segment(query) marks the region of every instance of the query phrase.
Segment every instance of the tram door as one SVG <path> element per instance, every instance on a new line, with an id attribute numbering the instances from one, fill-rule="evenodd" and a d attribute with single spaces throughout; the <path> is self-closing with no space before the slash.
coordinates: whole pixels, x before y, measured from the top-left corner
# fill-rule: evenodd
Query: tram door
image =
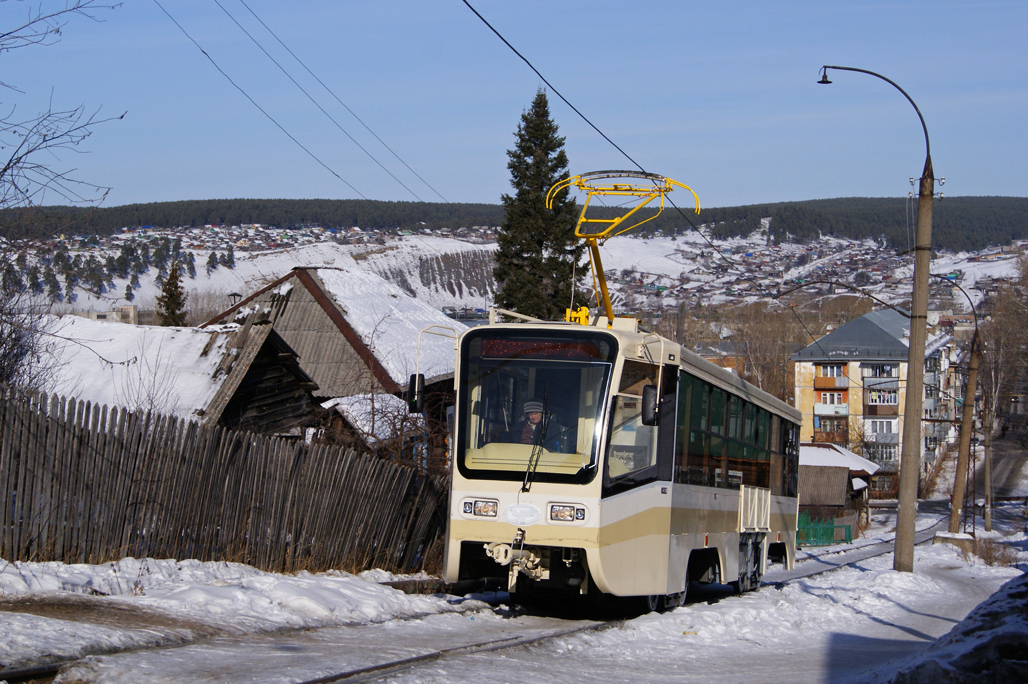
<path id="1" fill-rule="evenodd" d="M 643 418 L 643 387 L 658 384 L 658 366 L 626 359 L 617 392 L 612 398 L 611 415 L 604 471 L 604 498 L 600 542 L 605 572 L 612 592 L 621 595 L 667 594 L 671 491 L 669 481 L 673 458 L 675 404 L 677 369 L 667 369 L 663 374 L 663 387 L 657 425 L 645 425 Z"/>

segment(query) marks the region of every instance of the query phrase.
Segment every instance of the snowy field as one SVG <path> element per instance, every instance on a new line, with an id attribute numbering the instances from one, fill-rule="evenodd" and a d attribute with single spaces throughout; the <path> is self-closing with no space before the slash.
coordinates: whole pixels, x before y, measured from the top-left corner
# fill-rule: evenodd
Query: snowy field
<path id="1" fill-rule="evenodd" d="M 1023 575 L 1017 567 L 992 567 L 945 544 L 918 546 L 914 574 L 893 572 L 891 555 L 868 559 L 832 572 L 783 584 L 765 584 L 758 592 L 708 602 L 698 601 L 668 613 L 644 615 L 613 629 L 568 637 L 530 648 L 448 659 L 389 679 L 404 682 L 507 682 L 530 678 L 581 682 L 660 681 L 721 683 L 770 679 L 792 682 L 886 682 L 898 667 L 915 667 L 933 641 L 953 629 L 952 637 L 937 644 L 952 661 L 988 637 L 983 628 L 1004 625 L 998 614 L 1013 622 L 1003 632 L 1021 645 L 1028 643 L 1028 590 L 1013 591 L 970 634 L 958 635 L 960 619 L 1007 582 Z M 422 634 L 437 628 L 474 635 L 512 628 L 512 621 L 479 599 L 407 595 L 376 582 L 392 578 L 383 572 L 276 575 L 233 563 L 127 559 L 101 566 L 0 562 L 0 612 L 0 636 L 0 665 L 11 667 L 159 645 L 194 644 L 186 648 L 95 656 L 63 681 L 182 681 L 183 669 L 231 657 L 238 665 L 209 678 L 191 674 L 190 681 L 290 681 L 280 669 L 303 678 L 316 660 L 309 655 L 276 654 L 275 678 L 266 670 L 269 645 L 305 629 L 365 625 L 369 649 L 383 626 Z M 891 513 L 881 512 L 867 536 L 845 549 L 890 539 Z M 1028 567 L 1028 538 L 1011 527 L 1005 540 L 1018 552 L 1018 566 Z M 840 549 L 835 547 L 803 554 L 805 565 Z M 245 637 L 230 655 L 218 640 Z M 416 653 L 419 640 L 412 635 L 408 646 Z M 934 523 L 939 517 L 926 516 L 919 527 Z M 332 631 L 310 632 L 330 641 Z"/>

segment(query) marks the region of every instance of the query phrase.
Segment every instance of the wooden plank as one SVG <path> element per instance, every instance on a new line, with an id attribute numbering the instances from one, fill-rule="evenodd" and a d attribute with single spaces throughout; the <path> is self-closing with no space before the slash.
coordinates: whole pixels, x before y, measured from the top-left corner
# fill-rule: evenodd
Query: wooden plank
<path id="1" fill-rule="evenodd" d="M 98 519 L 97 512 L 98 488 L 101 481 L 100 465 L 95 458 L 90 447 L 90 435 L 88 427 L 93 414 L 93 408 L 89 402 L 78 401 L 75 407 L 76 413 L 75 422 L 68 425 L 74 436 L 73 448 L 82 466 L 84 490 L 83 503 L 83 528 L 82 541 L 86 563 L 98 563 L 104 561 L 97 554 Z"/>
<path id="2" fill-rule="evenodd" d="M 51 426 L 57 430 L 57 440 L 59 452 L 63 457 L 68 459 L 70 470 L 74 479 L 73 512 L 70 522 L 72 529 L 71 541 L 72 545 L 72 554 L 77 563 L 87 562 L 88 550 L 85 543 L 86 528 L 90 523 L 87 505 L 88 491 L 90 485 L 88 467 L 83 461 L 81 451 L 76 448 L 76 434 L 74 426 L 78 403 L 73 399 L 63 397 L 57 416 L 51 416 Z"/>
<path id="3" fill-rule="evenodd" d="M 0 437 L 0 482 L 4 487 L 5 493 L 3 511 L 0 516 L 4 528 L 0 530 L 0 552 L 0 556 L 11 561 L 19 560 L 16 554 L 17 542 L 17 529 L 20 525 L 20 517 L 17 513 L 22 495 L 18 488 L 19 456 L 17 447 L 18 439 L 16 409 L 20 399 L 19 394 L 14 388 L 3 388 L 3 433 Z"/>
<path id="4" fill-rule="evenodd" d="M 19 552 L 21 560 L 30 561 L 37 559 L 39 528 L 41 524 L 40 510 L 41 484 L 42 456 L 31 452 L 31 441 L 30 412 L 26 402 L 22 401 L 17 409 L 19 440 L 18 448 L 25 466 L 23 484 L 19 491 L 25 494 L 21 502 L 22 526 L 22 535 Z"/>
<path id="5" fill-rule="evenodd" d="M 38 411 L 36 417 L 39 429 L 39 448 L 52 455 L 56 463 L 55 485 L 53 491 L 55 506 L 51 515 L 54 519 L 54 535 L 53 560 L 68 562 L 69 541 L 73 511 L 73 502 L 72 495 L 74 483 L 68 460 L 57 447 L 57 429 L 50 417 L 59 412 L 59 402 L 57 397 L 49 397 L 42 392 L 39 396 Z"/>
<path id="6" fill-rule="evenodd" d="M 57 506 L 56 501 L 60 494 L 59 488 L 56 484 L 57 476 L 57 465 L 54 452 L 46 449 L 45 426 L 40 419 L 41 415 L 38 394 L 32 393 L 26 396 L 27 416 L 29 423 L 29 450 L 38 455 L 41 463 L 39 501 L 39 512 L 40 516 L 38 544 L 40 560 L 56 560 L 55 551 L 55 536 L 59 527 L 56 521 Z"/>

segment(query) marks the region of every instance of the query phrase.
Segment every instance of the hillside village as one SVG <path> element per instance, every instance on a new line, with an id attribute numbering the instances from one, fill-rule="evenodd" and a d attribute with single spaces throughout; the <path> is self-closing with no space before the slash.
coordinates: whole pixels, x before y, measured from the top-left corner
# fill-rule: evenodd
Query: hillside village
<path id="1" fill-rule="evenodd" d="M 897 305 L 909 299 L 912 253 L 895 253 L 874 242 L 827 238 L 811 244 L 768 244 L 766 236 L 758 233 L 748 238 L 713 243 L 695 234 L 647 239 L 625 236 L 603 257 L 608 281 L 612 284 L 619 313 L 652 313 L 684 303 L 688 308 L 723 301 L 751 301 L 801 289 L 810 294 L 831 294 L 855 287 Z M 150 226 L 105 237 L 61 236 L 38 246 L 39 259 L 58 249 L 67 249 L 71 255 L 92 255 L 110 271 L 112 259 L 126 246 L 147 246 L 149 252 L 162 242 L 177 244 L 211 272 L 209 254 L 221 257 L 212 268 L 224 265 L 226 254 L 247 254 L 257 258 L 317 245 L 332 245 L 375 268 L 377 256 L 389 251 L 405 253 L 425 241 L 452 241 L 455 253 L 471 245 L 487 251 L 495 245 L 496 227 L 479 226 L 413 231 L 364 230 L 358 227 L 342 230 L 311 226 L 298 229 L 282 229 L 260 224 L 246 224 L 164 229 Z M 937 253 L 935 271 L 962 287 L 978 302 L 997 283 L 993 271 L 1003 274 L 1004 268 L 989 268 L 1012 258 L 1024 247 L 1023 243 L 975 254 Z M 463 302 L 459 292 L 436 292 L 427 302 L 450 311 L 488 308 L 483 281 L 491 280 L 491 263 L 482 262 L 479 273 L 463 275 L 478 281 L 474 296 Z M 964 311 L 966 298 L 945 279 L 931 281 L 934 309 Z M 76 308 L 98 310 L 125 287 L 119 285 L 96 292 L 107 297 L 82 298 Z M 399 282 L 410 295 L 425 298 L 425 293 Z M 144 264 L 141 276 L 148 271 L 152 278 L 161 278 L 162 270 L 151 270 Z M 103 276 L 109 286 L 117 279 L 109 272 Z M 965 281 L 965 271 L 974 269 L 975 275 Z M 143 289 L 146 276 L 133 288 Z M 654 246 L 660 261 L 653 262 Z"/>

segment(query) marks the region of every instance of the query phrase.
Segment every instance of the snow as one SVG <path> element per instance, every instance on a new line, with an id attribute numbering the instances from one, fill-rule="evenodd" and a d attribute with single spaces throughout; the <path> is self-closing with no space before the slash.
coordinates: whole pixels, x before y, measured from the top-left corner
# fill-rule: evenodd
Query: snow
<path id="1" fill-rule="evenodd" d="M 446 316 L 440 311 L 409 296 L 396 286 L 374 273 L 354 266 L 347 266 L 317 269 L 317 274 L 330 294 L 343 309 L 347 321 L 374 353 L 394 381 L 405 386 L 410 374 L 420 371 L 428 379 L 452 373 L 455 365 L 455 339 L 467 326 Z M 423 329 L 430 328 L 439 334 L 420 334 Z"/>
<path id="2" fill-rule="evenodd" d="M 215 372 L 224 354 L 228 336 L 218 331 L 205 331 L 192 328 L 142 326 L 92 320 L 71 316 L 49 317 L 45 318 L 47 353 L 40 363 L 46 364 L 48 378 L 44 388 L 50 393 L 109 406 L 149 409 L 182 417 L 189 417 L 193 410 L 207 406 L 217 391 L 223 378 L 215 377 Z"/>
<path id="3" fill-rule="evenodd" d="M 865 472 L 870 475 L 875 473 L 879 469 L 878 465 L 862 457 L 851 451 L 837 445 L 825 443 L 802 443 L 800 447 L 799 462 L 800 466 L 846 467 L 852 471 Z"/>
<path id="4" fill-rule="evenodd" d="M 68 565 L 61 563 L 9 563 L 0 559 L 0 610 L 10 610 L 9 602 L 21 598 L 80 599 L 88 595 L 107 612 L 125 607 L 142 610 L 128 627 L 107 626 L 7 611 L 0 622 L 0 661 L 4 666 L 21 665 L 42 658 L 75 658 L 92 653 L 188 641 L 213 634 L 245 634 L 374 622 L 478 607 L 482 604 L 455 606 L 440 597 L 410 595 L 339 571 L 313 575 L 304 571 L 292 576 L 264 572 L 236 563 L 125 558 L 115 563 L 99 565 Z M 144 633 L 134 628 L 148 615 L 153 623 Z"/>
<path id="5" fill-rule="evenodd" d="M 322 403 L 322 407 L 328 409 L 335 408 L 363 437 L 368 446 L 373 446 L 380 442 L 387 441 L 397 436 L 398 430 L 407 433 L 425 430 L 424 416 L 420 414 L 409 414 L 405 400 L 393 395 L 383 394 L 363 394 L 333 399 Z"/>
<path id="6" fill-rule="evenodd" d="M 613 628 L 560 638 L 531 648 L 452 658 L 389 677 L 394 682 L 498 682 L 534 679 L 585 682 L 675 681 L 719 684 L 768 678 L 797 682 L 887 682 L 896 670 L 933 672 L 973 661 L 984 648 L 994 666 L 1002 643 L 1025 643 L 1028 593 L 1013 583 L 961 623 L 966 614 L 1006 583 L 1024 577 L 1018 568 L 989 566 L 947 544 L 917 546 L 914 573 L 893 572 L 891 555 L 868 558 L 822 575 L 769 584 L 740 597 L 716 592 L 668 613 L 644 615 Z M 141 681 L 181 681 L 184 666 L 219 673 L 202 681 L 282 681 L 291 668 L 304 673 L 322 658 L 335 658 L 341 669 L 368 661 L 370 652 L 381 649 L 395 659 L 464 635 L 465 642 L 481 642 L 492 633 L 529 631 L 534 617 L 513 621 L 479 601 L 443 596 L 411 596 L 376 583 L 396 578 L 379 570 L 355 576 L 343 572 L 272 574 L 239 564 L 129 558 L 102 565 L 0 562 L 0 612 L 32 601 L 93 608 L 94 616 L 63 619 L 44 610 L 0 613 L 0 663 L 8 666 L 166 644 L 192 646 L 93 658 L 74 670 L 75 681 Z M 842 549 L 889 540 L 890 512 L 878 512 L 872 535 Z M 804 564 L 823 565 L 839 546 L 801 554 Z M 1021 531 L 1005 538 L 1020 554 L 1020 563 L 1028 562 L 1028 540 Z M 934 524 L 942 516 L 919 516 L 919 528 Z M 332 632 L 346 624 L 366 631 Z M 1019 667 L 1007 650 L 1005 667 Z M 339 643 L 356 650 L 348 657 Z M 122 612 L 133 618 L 119 623 Z"/>

